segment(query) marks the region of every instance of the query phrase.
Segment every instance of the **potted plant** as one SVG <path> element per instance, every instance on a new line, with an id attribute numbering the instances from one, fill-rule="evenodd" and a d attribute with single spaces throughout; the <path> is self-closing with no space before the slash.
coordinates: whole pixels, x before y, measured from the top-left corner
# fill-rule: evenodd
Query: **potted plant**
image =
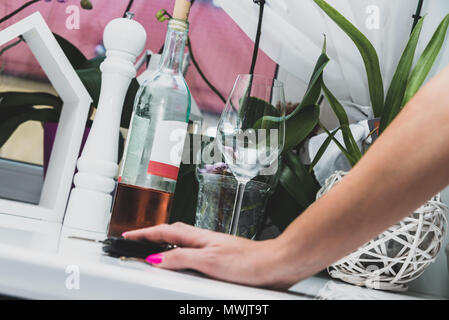
<path id="1" fill-rule="evenodd" d="M 446 216 L 448 209 L 441 201 L 439 193 L 399 223 L 393 226 L 351 254 L 330 266 L 328 270 L 331 276 L 353 284 L 379 289 L 398 291 L 407 290 L 407 283 L 419 277 L 430 263 L 434 261 L 442 246 L 447 230 Z M 449 14 L 444 18 L 414 67 L 413 62 L 418 41 L 425 18 L 421 18 L 415 27 L 401 57 L 385 98 L 377 53 L 368 39 L 337 11 L 323 0 L 314 0 L 323 10 L 354 42 L 362 55 L 367 71 L 372 106 L 374 115 L 380 118 L 380 125 L 376 129 L 380 135 L 422 85 L 436 59 L 444 41 L 449 24 Z M 313 161 L 311 168 L 318 162 L 331 142 L 334 142 L 346 157 L 351 166 L 355 165 L 364 154 L 357 144 L 350 129 L 347 115 L 343 107 L 323 82 L 322 89 L 339 121 L 340 126 L 331 132 L 320 124 L 321 127 L 328 135 Z M 347 172 L 337 171 L 329 177 L 317 194 L 317 200 L 343 179 Z M 341 143 L 335 137 L 340 130 L 343 138 Z"/>
<path id="2" fill-rule="evenodd" d="M 269 197 L 265 212 L 270 219 L 281 231 L 305 209 L 314 202 L 316 193 L 320 187 L 313 175 L 301 161 L 295 151 L 296 147 L 304 142 L 315 129 L 319 121 L 319 115 L 320 95 L 322 83 L 322 75 L 329 59 L 323 50 L 317 61 L 309 82 L 308 88 L 301 102 L 297 104 L 290 104 L 289 112 L 286 118 L 286 133 L 285 146 L 281 156 L 282 160 L 278 170 L 278 183 L 273 185 L 273 189 L 266 195 Z M 199 185 L 196 176 L 196 164 L 182 164 L 180 169 L 171 216 L 171 221 L 180 221 L 194 225 L 197 206 Z M 276 117 L 255 119 L 266 125 L 271 121 L 276 121 Z M 251 108 L 266 108 L 269 103 L 251 103 Z M 232 211 L 233 197 L 230 196 L 227 207 Z M 265 202 L 266 198 L 258 200 Z"/>

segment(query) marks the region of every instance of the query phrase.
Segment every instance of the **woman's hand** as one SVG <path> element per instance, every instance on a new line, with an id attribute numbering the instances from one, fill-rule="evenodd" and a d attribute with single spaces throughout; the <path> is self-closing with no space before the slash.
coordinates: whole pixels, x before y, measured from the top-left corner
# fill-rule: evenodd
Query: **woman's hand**
<path id="1" fill-rule="evenodd" d="M 153 265 L 161 268 L 173 270 L 190 269 L 196 270 L 217 279 L 248 285 L 267 287 L 278 289 L 285 289 L 293 284 L 281 279 L 280 268 L 278 263 L 281 259 L 281 251 L 277 246 L 277 240 L 255 241 L 197 228 L 181 223 L 175 223 L 171 225 L 161 225 L 127 232 L 123 234 L 124 238 L 135 240 L 140 239 L 163 243 L 176 244 L 178 248 L 159 254 L 149 256 L 146 260 Z"/>

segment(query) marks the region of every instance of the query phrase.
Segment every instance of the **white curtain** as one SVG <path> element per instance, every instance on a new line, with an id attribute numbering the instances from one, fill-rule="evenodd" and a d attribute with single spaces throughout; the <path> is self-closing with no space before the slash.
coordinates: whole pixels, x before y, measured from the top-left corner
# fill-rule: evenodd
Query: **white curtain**
<path id="1" fill-rule="evenodd" d="M 303 95 L 317 59 L 321 52 L 324 33 L 327 37 L 327 53 L 331 60 L 325 70 L 324 80 L 336 96 L 343 104 L 352 122 L 356 122 L 372 117 L 366 74 L 362 58 L 352 41 L 312 0 L 266 0 L 260 48 L 272 59 L 280 65 L 281 77 L 286 83 L 287 98 L 293 101 L 299 101 Z M 418 0 L 328 0 L 328 2 L 348 19 L 372 42 L 379 56 L 385 89 L 387 89 L 393 75 L 402 52 L 408 40 L 413 22 L 412 16 L 416 11 Z M 221 0 L 220 5 L 251 39 L 255 38 L 259 8 L 252 0 Z M 417 53 L 420 54 L 443 17 L 449 12 L 449 0 L 425 0 L 422 15 L 427 14 Z M 330 129 L 337 126 L 335 117 L 327 104 L 323 103 L 321 119 Z M 449 63 L 449 49 L 446 44 L 432 72 L 432 75 Z"/>

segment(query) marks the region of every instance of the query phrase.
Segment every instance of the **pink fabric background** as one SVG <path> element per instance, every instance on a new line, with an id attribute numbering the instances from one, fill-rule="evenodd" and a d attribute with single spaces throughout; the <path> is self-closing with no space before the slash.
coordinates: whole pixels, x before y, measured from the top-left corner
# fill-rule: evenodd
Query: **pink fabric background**
<path id="1" fill-rule="evenodd" d="M 198 0 L 193 6 L 190 16 L 190 35 L 195 56 L 203 71 L 209 79 L 226 98 L 231 89 L 237 74 L 249 72 L 253 47 L 253 43 L 222 9 L 214 7 L 210 2 Z M 68 5 L 79 5 L 79 0 L 67 0 L 65 4 L 54 0 L 50 2 L 42 1 L 29 7 L 13 18 L 0 25 L 0 30 L 36 11 L 40 11 L 46 20 L 52 31 L 61 35 L 73 43 L 89 58 L 95 57 L 95 48 L 101 41 L 104 27 L 113 18 L 121 17 L 129 0 L 91 0 L 94 7 L 92 11 L 81 10 L 80 30 L 68 30 L 65 25 L 68 15 L 65 11 Z M 164 8 L 171 12 L 173 8 L 174 0 L 135 0 L 131 11 L 136 14 L 135 19 L 145 27 L 148 36 L 147 49 L 157 52 L 163 43 L 165 36 L 167 22 L 161 23 L 156 20 L 155 15 L 158 10 Z M 24 43 L 6 52 L 0 59 L 5 68 L 5 73 L 27 78 L 44 79 L 44 74 Z M 192 64 L 186 77 L 188 84 L 201 109 L 210 112 L 221 112 L 223 104 L 202 80 Z M 256 73 L 272 77 L 275 71 L 275 63 L 260 50 Z M 26 2 L 25 0 L 0 0 L 0 16 L 2 17 L 11 12 Z"/>

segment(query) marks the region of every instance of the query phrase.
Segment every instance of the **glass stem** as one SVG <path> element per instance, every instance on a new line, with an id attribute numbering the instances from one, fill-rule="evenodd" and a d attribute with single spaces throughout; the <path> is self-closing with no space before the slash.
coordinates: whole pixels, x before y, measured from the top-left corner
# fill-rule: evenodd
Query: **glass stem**
<path id="1" fill-rule="evenodd" d="M 245 187 L 247 182 L 246 181 L 242 182 L 238 181 L 237 193 L 236 194 L 234 205 L 233 212 L 231 220 L 230 229 L 229 233 L 232 235 L 237 235 L 240 213 Z"/>

